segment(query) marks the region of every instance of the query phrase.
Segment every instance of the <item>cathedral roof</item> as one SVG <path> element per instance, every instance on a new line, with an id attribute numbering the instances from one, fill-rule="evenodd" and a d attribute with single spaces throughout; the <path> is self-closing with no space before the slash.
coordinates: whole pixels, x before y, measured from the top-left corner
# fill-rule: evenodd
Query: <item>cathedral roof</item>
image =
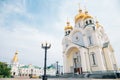
<path id="1" fill-rule="evenodd" d="M 70 29 L 74 29 L 73 28 L 70 24 L 70 22 L 67 22 L 67 26 L 65 26 L 64 30 Z"/>
<path id="2" fill-rule="evenodd" d="M 17 57 L 18 53 L 17 51 L 16 51 L 14 56 L 12 60 L 13 64 L 14 63 L 18 62 L 18 55 Z"/>

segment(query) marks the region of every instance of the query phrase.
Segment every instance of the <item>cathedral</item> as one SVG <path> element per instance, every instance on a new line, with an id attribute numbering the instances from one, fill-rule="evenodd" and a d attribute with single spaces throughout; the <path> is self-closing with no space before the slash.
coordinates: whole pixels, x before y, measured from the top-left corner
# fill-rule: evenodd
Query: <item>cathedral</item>
<path id="1" fill-rule="evenodd" d="M 102 25 L 100 25 L 100 23 L 89 14 L 87 10 L 85 10 L 79 9 L 79 11 L 77 15 L 75 17 L 75 23 L 74 27 L 71 26 L 69 21 L 67 21 L 67 23 L 64 29 L 65 33 L 64 37 L 62 41 L 63 51 L 64 71 L 64 73 L 74 73 L 78 74 L 89 73 L 102 72 L 113 71 L 113 72 L 117 70 L 117 65 L 115 56 L 114 51 L 108 38 L 107 34 L 106 34 Z"/>

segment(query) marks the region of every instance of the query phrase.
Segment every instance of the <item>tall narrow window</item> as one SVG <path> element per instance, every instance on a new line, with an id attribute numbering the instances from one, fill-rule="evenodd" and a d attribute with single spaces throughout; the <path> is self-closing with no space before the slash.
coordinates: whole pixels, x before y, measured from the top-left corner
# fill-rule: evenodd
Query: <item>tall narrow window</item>
<path id="1" fill-rule="evenodd" d="M 88 25 L 88 21 L 86 21 L 86 25 Z"/>
<path id="2" fill-rule="evenodd" d="M 95 54 L 92 54 L 93 65 L 96 65 L 95 58 Z"/>
<path id="3" fill-rule="evenodd" d="M 92 66 L 97 65 L 97 63 L 95 53 L 91 52 L 93 53 L 90 55 L 91 64 Z"/>
<path id="4" fill-rule="evenodd" d="M 89 30 L 85 33 L 87 33 L 87 37 L 88 45 L 90 46 L 94 45 L 94 36 L 91 30 Z"/>
<path id="5" fill-rule="evenodd" d="M 80 24 L 79 22 L 79 27 L 81 27 Z"/>
<path id="6" fill-rule="evenodd" d="M 70 34 L 70 31 L 68 31 L 68 34 Z"/>
<path id="7" fill-rule="evenodd" d="M 92 20 L 89 20 L 90 24 L 92 23 Z"/>
<path id="8" fill-rule="evenodd" d="M 92 37 L 90 36 L 88 36 L 89 44 L 92 45 Z"/>

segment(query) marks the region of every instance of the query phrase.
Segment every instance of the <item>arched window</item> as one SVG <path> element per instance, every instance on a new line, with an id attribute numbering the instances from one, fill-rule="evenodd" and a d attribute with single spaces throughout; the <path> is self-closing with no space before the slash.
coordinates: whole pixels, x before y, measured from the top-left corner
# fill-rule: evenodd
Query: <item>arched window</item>
<path id="1" fill-rule="evenodd" d="M 89 20 L 90 24 L 92 23 L 92 20 Z"/>
<path id="2" fill-rule="evenodd" d="M 67 30 L 65 33 L 65 36 L 67 36 Z"/>
<path id="3" fill-rule="evenodd" d="M 93 45 L 92 36 L 88 36 L 89 45 Z"/>
<path id="4" fill-rule="evenodd" d="M 86 21 L 86 25 L 88 25 L 88 21 Z"/>
<path id="5" fill-rule="evenodd" d="M 70 34 L 70 31 L 68 31 L 68 34 Z"/>
<path id="6" fill-rule="evenodd" d="M 91 30 L 88 30 L 87 33 L 88 45 L 91 46 L 95 43 L 94 42 Z"/>

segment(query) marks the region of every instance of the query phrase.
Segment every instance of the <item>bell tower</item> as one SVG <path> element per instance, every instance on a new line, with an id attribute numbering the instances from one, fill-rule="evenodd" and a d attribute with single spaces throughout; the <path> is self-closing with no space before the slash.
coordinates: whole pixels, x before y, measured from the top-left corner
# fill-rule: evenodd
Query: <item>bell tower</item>
<path id="1" fill-rule="evenodd" d="M 14 56 L 12 60 L 12 64 L 18 64 L 18 51 L 16 51 Z"/>
<path id="2" fill-rule="evenodd" d="M 12 60 L 11 71 L 12 75 L 14 76 L 18 76 L 19 74 L 19 69 L 18 71 L 19 66 L 18 59 L 18 51 L 16 51 L 14 56 Z"/>

